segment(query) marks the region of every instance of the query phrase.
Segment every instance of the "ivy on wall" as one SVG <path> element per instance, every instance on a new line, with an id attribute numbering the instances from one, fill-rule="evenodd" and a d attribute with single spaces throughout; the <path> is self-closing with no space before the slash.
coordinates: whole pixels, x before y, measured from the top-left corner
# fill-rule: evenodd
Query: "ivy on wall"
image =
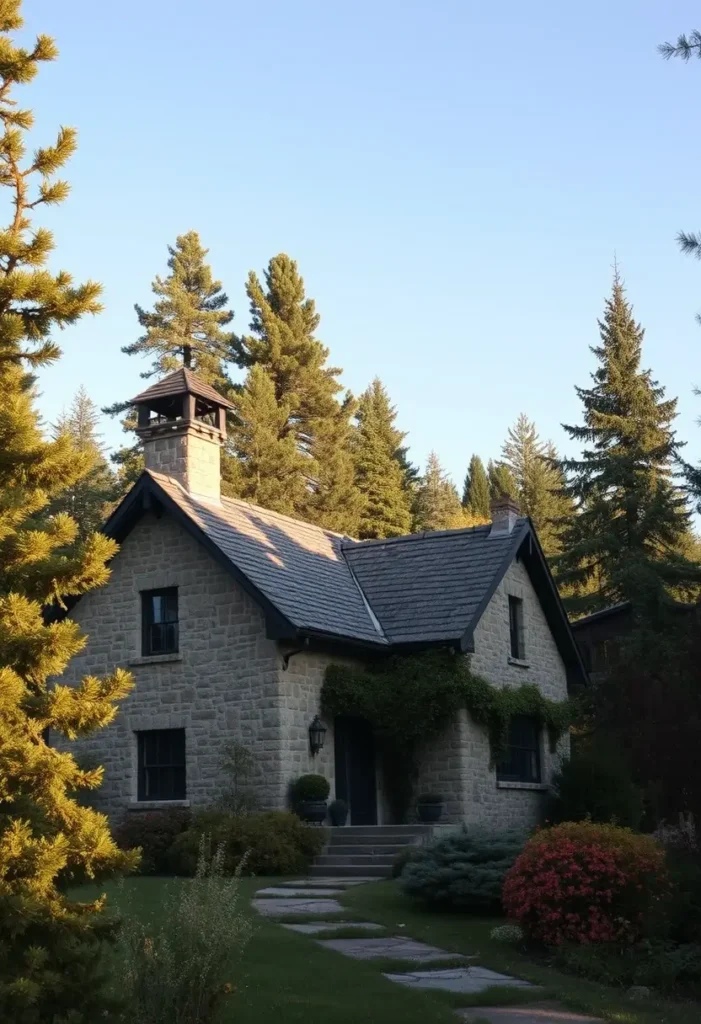
<path id="1" fill-rule="evenodd" d="M 515 715 L 534 716 L 548 731 L 552 750 L 571 722 L 570 701 L 558 702 L 546 698 L 534 684 L 497 688 L 471 672 L 468 659 L 449 650 L 442 649 L 411 656 L 393 656 L 366 668 L 332 664 L 327 667 L 321 694 L 322 709 L 329 716 L 358 714 L 370 722 L 383 747 L 385 776 L 395 814 L 403 816 L 408 807 L 417 770 L 417 756 L 420 745 L 439 735 L 450 723 L 461 708 L 466 708 L 474 721 L 488 731 L 492 765 L 497 764 L 507 749 L 510 720 Z"/>

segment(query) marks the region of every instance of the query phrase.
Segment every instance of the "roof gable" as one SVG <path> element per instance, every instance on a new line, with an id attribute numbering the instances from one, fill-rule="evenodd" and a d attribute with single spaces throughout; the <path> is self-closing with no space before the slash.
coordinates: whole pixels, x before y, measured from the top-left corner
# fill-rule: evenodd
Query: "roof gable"
<path id="1" fill-rule="evenodd" d="M 310 637 L 384 650 L 412 649 L 441 644 L 472 650 L 474 629 L 514 557 L 523 558 L 563 658 L 574 678 L 587 679 L 565 614 L 536 535 L 528 518 L 519 520 L 510 535 L 490 536 L 490 526 L 420 534 L 383 541 L 357 541 L 236 499 L 222 498 L 220 505 L 192 497 L 173 479 L 146 470 L 106 524 L 105 531 L 119 540 L 127 534 L 136 518 L 156 502 L 177 518 L 264 609 L 272 635 L 290 639 Z"/>

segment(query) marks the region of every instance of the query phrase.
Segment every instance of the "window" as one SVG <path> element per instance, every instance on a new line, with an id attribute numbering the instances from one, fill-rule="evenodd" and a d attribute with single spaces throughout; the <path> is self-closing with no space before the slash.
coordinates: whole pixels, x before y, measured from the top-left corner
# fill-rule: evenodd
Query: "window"
<path id="1" fill-rule="evenodd" d="M 177 653 L 179 648 L 178 625 L 178 592 L 175 588 L 157 590 L 142 592 L 142 654 L 146 656 Z"/>
<path id="2" fill-rule="evenodd" d="M 502 781 L 537 783 L 541 782 L 540 753 L 540 729 L 538 719 L 528 716 L 512 716 L 510 724 L 509 743 L 505 755 L 497 768 L 497 780 Z"/>
<path id="3" fill-rule="evenodd" d="M 185 740 L 185 729 L 178 729 L 142 731 L 137 733 L 138 751 L 138 801 L 148 801 L 184 800 L 186 795 Z"/>
<path id="4" fill-rule="evenodd" d="M 510 651 L 511 657 L 521 660 L 525 659 L 525 652 L 523 618 L 523 599 L 513 596 L 509 596 L 509 617 L 510 639 Z"/>

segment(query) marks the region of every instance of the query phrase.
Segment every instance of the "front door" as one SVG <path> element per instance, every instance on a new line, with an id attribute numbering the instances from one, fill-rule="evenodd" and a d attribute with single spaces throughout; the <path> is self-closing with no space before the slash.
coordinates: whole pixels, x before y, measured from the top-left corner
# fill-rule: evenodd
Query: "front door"
<path id="1" fill-rule="evenodd" d="M 376 782 L 375 767 L 375 749 L 373 733 L 369 722 L 362 717 L 340 716 L 335 719 L 334 728 L 336 791 L 336 798 L 342 799 L 348 804 L 350 811 L 350 825 L 375 825 L 377 820 Z"/>

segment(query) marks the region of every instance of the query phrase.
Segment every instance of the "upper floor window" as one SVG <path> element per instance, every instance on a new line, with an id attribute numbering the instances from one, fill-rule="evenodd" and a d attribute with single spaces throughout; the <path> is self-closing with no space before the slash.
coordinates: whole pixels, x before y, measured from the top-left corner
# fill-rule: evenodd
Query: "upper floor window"
<path id="1" fill-rule="evenodd" d="M 178 622 L 178 592 L 176 587 L 142 592 L 142 654 L 146 656 L 177 653 L 179 649 Z"/>
<path id="2" fill-rule="evenodd" d="M 521 715 L 511 717 L 510 723 L 508 747 L 497 769 L 497 780 L 504 781 L 535 783 L 541 783 L 540 728 L 538 719 L 531 716 Z"/>
<path id="3" fill-rule="evenodd" d="M 523 599 L 510 595 L 508 599 L 509 605 L 510 651 L 511 657 L 521 660 L 525 658 L 524 626 L 523 619 Z"/>
<path id="4" fill-rule="evenodd" d="M 138 800 L 143 801 L 161 801 L 186 799 L 185 729 L 175 729 L 142 731 L 137 733 L 138 751 Z"/>

